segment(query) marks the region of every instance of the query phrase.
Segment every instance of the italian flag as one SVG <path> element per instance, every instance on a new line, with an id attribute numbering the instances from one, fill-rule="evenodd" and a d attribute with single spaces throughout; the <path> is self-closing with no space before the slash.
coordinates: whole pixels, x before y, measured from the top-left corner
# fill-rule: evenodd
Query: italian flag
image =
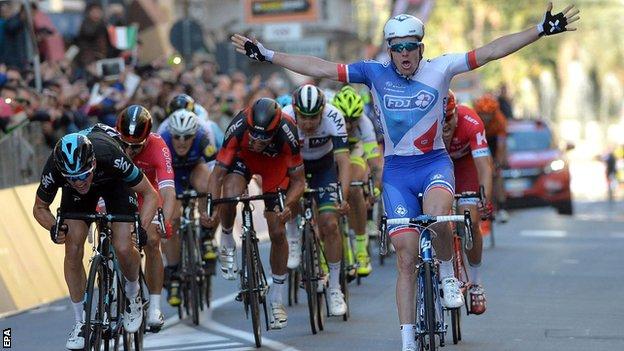
<path id="1" fill-rule="evenodd" d="M 135 26 L 108 26 L 108 32 L 110 40 L 113 46 L 120 50 L 130 50 L 135 48 L 137 42 L 138 32 L 138 28 Z"/>

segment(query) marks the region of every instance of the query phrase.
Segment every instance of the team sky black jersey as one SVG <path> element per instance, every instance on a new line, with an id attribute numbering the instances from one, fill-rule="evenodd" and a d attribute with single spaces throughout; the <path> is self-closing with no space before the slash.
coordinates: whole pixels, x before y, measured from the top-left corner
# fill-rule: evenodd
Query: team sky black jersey
<path id="1" fill-rule="evenodd" d="M 130 188 L 140 183 L 144 176 L 139 169 L 125 153 L 116 139 L 111 135 L 115 130 L 109 127 L 104 128 L 99 125 L 92 127 L 79 132 L 87 137 L 93 145 L 96 159 L 96 164 L 92 187 L 106 186 L 108 184 L 112 184 L 117 187 L 120 182 L 126 183 Z M 48 159 L 43 170 L 40 183 L 37 192 L 37 196 L 46 203 L 51 203 L 56 195 L 59 187 L 66 186 L 70 186 L 57 168 L 54 162 L 52 153 Z M 111 187 L 110 191 L 115 191 Z"/>

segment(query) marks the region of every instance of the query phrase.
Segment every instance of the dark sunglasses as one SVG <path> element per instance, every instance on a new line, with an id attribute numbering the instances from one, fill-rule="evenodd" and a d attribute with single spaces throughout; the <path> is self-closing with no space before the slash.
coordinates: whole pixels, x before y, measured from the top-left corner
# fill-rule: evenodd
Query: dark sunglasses
<path id="1" fill-rule="evenodd" d="M 73 182 L 80 181 L 84 181 L 90 176 L 94 169 L 94 167 L 91 167 L 90 169 L 82 173 L 74 175 L 66 174 L 62 174 L 68 181 Z"/>
<path id="2" fill-rule="evenodd" d="M 135 151 L 140 149 L 144 146 L 144 142 L 138 143 L 130 143 L 124 142 L 124 147 Z"/>
<path id="3" fill-rule="evenodd" d="M 273 133 L 268 133 L 254 130 L 250 130 L 249 133 L 249 137 L 254 140 L 257 141 L 268 141 L 273 137 Z"/>
<path id="4" fill-rule="evenodd" d="M 309 115 L 311 114 L 306 114 L 302 112 L 301 112 L 299 108 L 295 106 L 295 109 L 297 113 L 297 117 L 299 118 L 308 119 L 314 119 L 320 116 L 321 114 L 321 112 L 315 114 Z"/>
<path id="5" fill-rule="evenodd" d="M 190 135 L 172 135 L 173 138 L 177 140 L 180 140 L 187 141 L 194 137 L 196 135 L 192 134 L 188 134 Z"/>
<path id="6" fill-rule="evenodd" d="M 390 50 L 394 52 L 400 53 L 404 50 L 406 50 L 409 52 L 413 51 L 419 48 L 422 44 L 421 42 L 403 42 L 401 43 L 397 43 L 390 46 Z"/>

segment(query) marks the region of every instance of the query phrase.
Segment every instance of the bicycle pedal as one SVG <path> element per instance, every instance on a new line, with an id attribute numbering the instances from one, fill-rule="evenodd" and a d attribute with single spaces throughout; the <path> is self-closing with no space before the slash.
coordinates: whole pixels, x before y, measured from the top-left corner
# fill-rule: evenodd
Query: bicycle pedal
<path id="1" fill-rule="evenodd" d="M 161 331 L 163 326 L 152 326 L 147 329 L 147 331 L 153 333 L 157 333 Z"/>
<path id="2" fill-rule="evenodd" d="M 235 301 L 241 302 L 243 299 L 242 294 L 240 291 L 235 298 Z"/>

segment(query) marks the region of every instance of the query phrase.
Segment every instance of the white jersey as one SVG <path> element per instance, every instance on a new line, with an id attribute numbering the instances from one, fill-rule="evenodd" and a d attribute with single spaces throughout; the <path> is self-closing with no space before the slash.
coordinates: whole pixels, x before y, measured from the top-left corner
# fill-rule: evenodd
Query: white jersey
<path id="1" fill-rule="evenodd" d="M 361 141 L 363 143 L 367 143 L 372 142 L 377 143 L 376 135 L 373 123 L 366 114 L 362 114 L 358 119 L 358 123 L 356 127 L 353 131 L 351 135 L 349 135 L 349 143 L 355 143 Z"/>
<path id="2" fill-rule="evenodd" d="M 318 160 L 329 153 L 335 151 L 343 149 L 347 152 L 348 146 L 346 127 L 345 121 L 343 116 L 339 110 L 330 104 L 325 104 L 320 125 L 314 133 L 310 134 L 305 134 L 298 126 L 298 130 L 301 146 L 302 146 L 301 153 L 304 160 Z M 282 111 L 291 116 L 296 117 L 292 104 L 284 107 Z"/>
<path id="3" fill-rule="evenodd" d="M 392 62 L 362 61 L 346 65 L 342 64 L 337 67 L 339 80 L 350 83 L 364 83 L 370 88 L 374 101 L 375 110 L 381 121 L 384 134 L 384 155 L 398 155 L 403 156 L 418 155 L 445 148 L 442 136 L 446 98 L 451 79 L 456 75 L 478 67 L 475 53 L 472 51 L 464 54 L 449 54 L 430 59 L 422 59 L 416 73 L 408 78 L 399 74 Z"/>

